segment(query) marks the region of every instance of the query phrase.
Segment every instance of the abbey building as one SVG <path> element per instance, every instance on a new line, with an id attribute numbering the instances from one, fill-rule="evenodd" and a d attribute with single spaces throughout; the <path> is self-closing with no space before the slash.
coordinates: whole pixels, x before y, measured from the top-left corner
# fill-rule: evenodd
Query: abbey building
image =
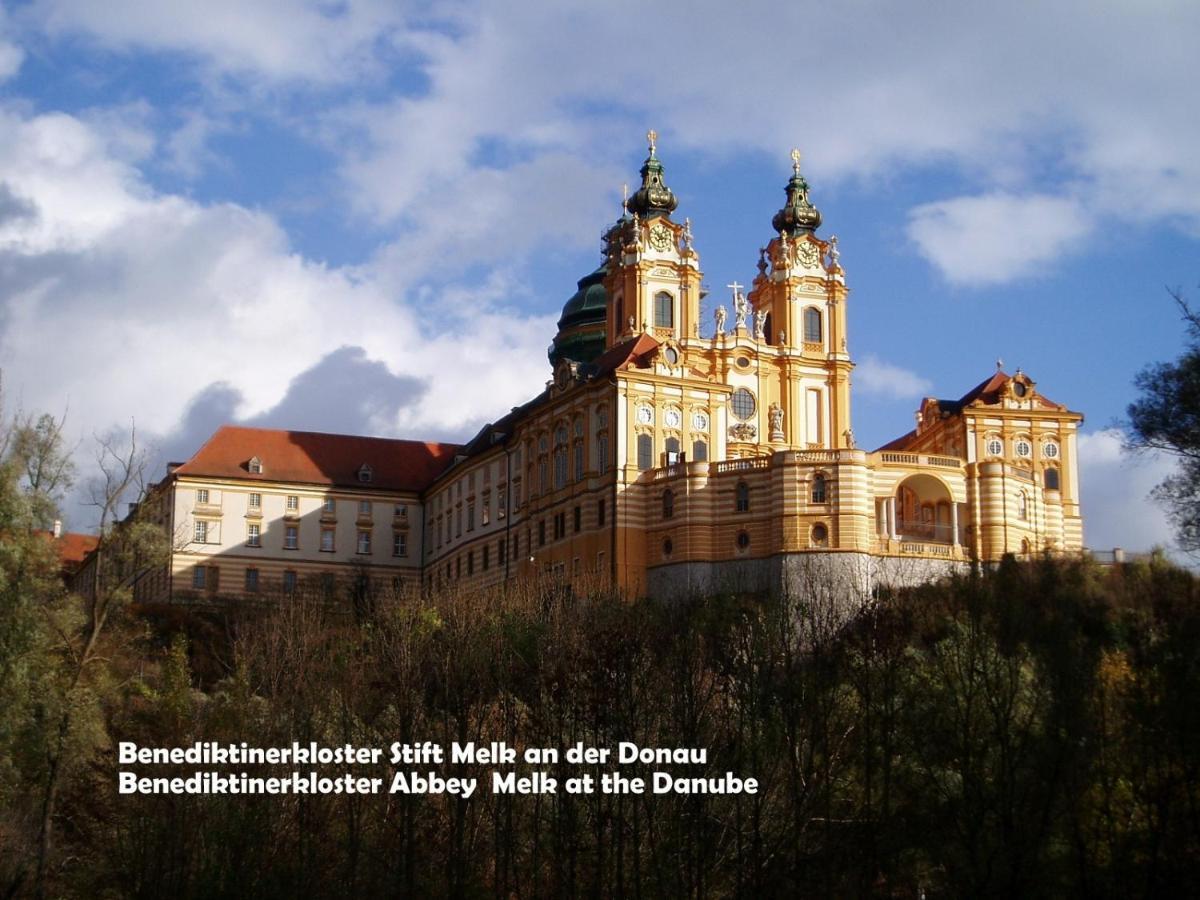
<path id="1" fill-rule="evenodd" d="M 604 236 L 603 260 L 565 305 L 549 354 L 553 372 L 544 392 L 487 426 L 463 446 L 226 426 L 188 461 L 175 467 L 149 498 L 177 544 L 169 568 L 143 586 L 143 598 L 254 594 L 341 575 L 429 586 L 485 585 L 522 577 L 553 577 L 577 586 L 607 583 L 637 595 L 728 586 L 754 590 L 784 590 L 818 566 L 865 579 L 920 578 L 972 560 L 995 561 L 1005 554 L 1079 552 L 1082 540 L 1075 435 L 1083 416 L 1049 400 L 1027 374 L 996 371 L 956 399 L 924 399 L 911 432 L 872 452 L 856 445 L 852 416 L 853 362 L 847 348 L 848 289 L 835 238 L 818 236 L 821 219 L 797 160 L 749 284 L 734 283 L 710 320 L 701 322 L 702 269 L 689 220 L 676 220 L 677 198 L 667 183 L 652 135 L 639 186 Z"/>

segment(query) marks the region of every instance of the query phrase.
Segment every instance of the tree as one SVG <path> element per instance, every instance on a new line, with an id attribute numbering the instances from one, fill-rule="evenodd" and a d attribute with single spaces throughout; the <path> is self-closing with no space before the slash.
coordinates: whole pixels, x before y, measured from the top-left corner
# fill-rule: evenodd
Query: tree
<path id="1" fill-rule="evenodd" d="M 1178 459 L 1178 470 L 1155 488 L 1153 496 L 1165 506 L 1176 528 L 1180 547 L 1189 552 L 1200 551 L 1200 314 L 1193 310 L 1178 291 L 1171 291 L 1186 327 L 1188 344 L 1177 361 L 1155 363 L 1140 371 L 1133 382 L 1142 395 L 1126 409 L 1129 416 L 1127 446 L 1134 451 L 1163 451 Z"/>

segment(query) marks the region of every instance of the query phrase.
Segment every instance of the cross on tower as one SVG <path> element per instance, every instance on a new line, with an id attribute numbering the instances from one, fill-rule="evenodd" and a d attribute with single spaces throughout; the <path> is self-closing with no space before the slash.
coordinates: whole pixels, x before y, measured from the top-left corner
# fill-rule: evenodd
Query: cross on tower
<path id="1" fill-rule="evenodd" d="M 801 154 L 798 148 L 793 148 L 790 155 L 793 162 L 793 172 L 799 175 L 800 167 Z"/>
<path id="2" fill-rule="evenodd" d="M 649 146 L 649 150 L 651 154 L 655 153 L 656 149 L 657 132 L 652 129 L 647 132 L 647 139 Z"/>
<path id="3" fill-rule="evenodd" d="M 732 290 L 735 301 L 741 294 L 741 290 L 744 286 L 735 281 L 735 282 L 725 285 Z"/>

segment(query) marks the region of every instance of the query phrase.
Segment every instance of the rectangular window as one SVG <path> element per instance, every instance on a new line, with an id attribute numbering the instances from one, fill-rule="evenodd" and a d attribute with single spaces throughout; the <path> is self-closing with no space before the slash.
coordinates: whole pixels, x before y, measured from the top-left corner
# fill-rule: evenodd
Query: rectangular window
<path id="1" fill-rule="evenodd" d="M 393 555 L 397 557 L 405 557 L 408 555 L 407 546 L 407 535 L 402 532 L 395 532 L 393 539 Z"/>
<path id="2" fill-rule="evenodd" d="M 490 496 L 486 495 L 482 499 L 481 516 L 481 525 L 485 526 L 489 524 L 490 520 L 490 504 L 491 506 Z"/>
<path id="3" fill-rule="evenodd" d="M 288 495 L 286 499 L 286 510 L 289 512 L 297 512 L 299 507 L 299 500 L 298 495 Z"/>
<path id="4" fill-rule="evenodd" d="M 497 557 L 498 561 L 502 561 L 506 559 L 506 553 L 507 551 L 505 538 L 498 539 L 497 550 Z"/>
<path id="5" fill-rule="evenodd" d="M 259 571 L 255 568 L 247 568 L 245 571 L 245 593 L 257 593 L 259 588 Z"/>
<path id="6" fill-rule="evenodd" d="M 490 547 L 485 544 L 482 549 L 482 567 L 485 572 L 488 570 L 490 561 Z"/>
<path id="7" fill-rule="evenodd" d="M 322 512 L 326 515 L 331 515 L 335 514 L 336 508 L 336 500 L 332 497 L 327 497 L 323 499 Z"/>
<path id="8" fill-rule="evenodd" d="M 582 480 L 584 476 L 584 448 L 582 442 L 577 442 L 574 447 L 574 453 L 575 479 L 577 482 Z"/>
<path id="9" fill-rule="evenodd" d="M 456 511 L 455 520 L 456 518 L 455 527 L 455 536 L 460 537 L 462 533 L 463 519 L 463 509 L 460 505 Z"/>
<path id="10" fill-rule="evenodd" d="M 297 584 L 297 576 L 295 571 L 289 570 L 285 570 L 283 574 L 283 588 L 286 593 L 290 594 L 295 592 Z"/>
<path id="11" fill-rule="evenodd" d="M 474 502 L 468 502 L 467 507 L 467 531 L 469 532 L 474 530 L 475 524 L 475 506 Z"/>
<path id="12" fill-rule="evenodd" d="M 197 590 L 201 590 L 205 588 L 207 583 L 207 567 L 202 566 L 198 566 L 193 569 L 192 587 Z"/>
<path id="13" fill-rule="evenodd" d="M 208 521 L 199 520 L 194 523 L 194 542 L 203 544 L 208 542 Z"/>
<path id="14" fill-rule="evenodd" d="M 653 440 L 651 436 L 647 434 L 641 434 L 637 436 L 637 464 L 639 470 L 646 470 L 653 467 Z"/>
<path id="15" fill-rule="evenodd" d="M 320 550 L 323 552 L 334 552 L 335 548 L 335 530 L 332 528 L 323 528 L 321 531 L 321 537 Z"/>
<path id="16" fill-rule="evenodd" d="M 360 500 L 358 507 L 358 513 L 360 517 L 369 518 L 372 516 L 372 505 L 370 500 Z"/>
<path id="17" fill-rule="evenodd" d="M 597 506 L 597 517 L 598 527 L 601 527 L 605 525 L 606 517 L 606 506 L 605 499 L 599 499 Z"/>
<path id="18" fill-rule="evenodd" d="M 582 511 L 581 506 L 574 506 L 574 531 L 577 533 L 581 531 L 582 527 Z"/>
<path id="19" fill-rule="evenodd" d="M 468 552 L 467 561 L 467 571 L 468 575 L 472 575 L 474 571 L 474 551 L 472 550 Z"/>
<path id="20" fill-rule="evenodd" d="M 507 489 L 505 485 L 498 488 L 497 507 L 497 515 L 499 519 L 505 519 L 507 511 Z"/>
<path id="21" fill-rule="evenodd" d="M 196 504 L 209 504 L 209 489 L 196 489 Z"/>
<path id="22" fill-rule="evenodd" d="M 248 496 L 248 509 L 256 511 L 261 509 L 261 493 L 250 493 Z"/>
<path id="23" fill-rule="evenodd" d="M 362 554 L 371 554 L 371 532 L 367 530 L 359 530 L 357 536 L 357 553 Z"/>
<path id="24" fill-rule="evenodd" d="M 408 515 L 408 508 L 406 504 L 395 504 L 394 516 L 401 519 L 407 519 Z"/>
<path id="25" fill-rule="evenodd" d="M 284 549 L 291 549 L 293 550 L 298 548 L 298 527 L 290 525 L 285 527 L 284 542 Z"/>
<path id="26" fill-rule="evenodd" d="M 260 525 L 256 523 L 252 523 L 247 525 L 247 539 L 246 544 L 250 547 L 261 547 L 261 538 Z"/>
<path id="27" fill-rule="evenodd" d="M 546 523 L 544 519 L 541 519 L 538 524 L 539 546 L 544 546 L 546 542 Z"/>
<path id="28" fill-rule="evenodd" d="M 603 435 L 598 438 L 597 451 L 597 471 L 601 473 L 606 472 L 609 455 L 608 448 L 608 439 L 607 435 Z"/>

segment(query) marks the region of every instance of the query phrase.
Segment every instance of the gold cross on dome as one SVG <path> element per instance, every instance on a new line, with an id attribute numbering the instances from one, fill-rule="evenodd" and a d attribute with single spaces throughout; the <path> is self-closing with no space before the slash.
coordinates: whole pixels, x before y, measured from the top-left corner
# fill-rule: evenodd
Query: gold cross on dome
<path id="1" fill-rule="evenodd" d="M 801 154 L 798 148 L 793 148 L 790 155 L 793 162 L 793 171 L 799 175 L 800 167 Z"/>
<path id="2" fill-rule="evenodd" d="M 652 154 L 656 151 L 657 132 L 652 129 L 647 132 L 646 136 L 649 145 L 649 149 Z"/>

